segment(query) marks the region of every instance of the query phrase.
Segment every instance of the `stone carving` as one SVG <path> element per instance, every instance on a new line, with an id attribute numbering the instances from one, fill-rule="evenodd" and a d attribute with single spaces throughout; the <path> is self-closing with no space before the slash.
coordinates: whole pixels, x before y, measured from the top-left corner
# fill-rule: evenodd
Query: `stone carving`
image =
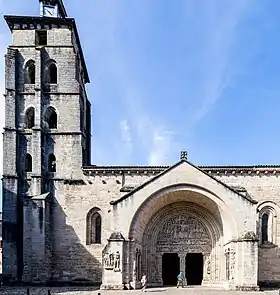
<path id="1" fill-rule="evenodd" d="M 229 280 L 230 280 L 230 250 L 229 248 L 225 250 L 226 267 L 226 279 Z"/>
<path id="2" fill-rule="evenodd" d="M 183 160 L 187 160 L 188 153 L 186 152 L 188 151 L 181 151 L 180 159 Z"/>
<path id="3" fill-rule="evenodd" d="M 115 255 L 114 264 L 114 271 L 120 271 L 120 254 L 118 250 Z"/>
<path id="4" fill-rule="evenodd" d="M 133 281 L 136 281 L 137 277 L 137 271 L 136 260 L 134 260 L 133 263 L 133 272 L 132 270 Z"/>
<path id="5" fill-rule="evenodd" d="M 110 250 L 109 253 L 104 253 L 103 258 L 103 262 L 105 270 L 106 269 L 113 269 L 114 267 L 114 255 Z"/>
<path id="6" fill-rule="evenodd" d="M 114 259 L 114 255 L 111 251 L 109 254 L 109 263 L 110 267 L 113 267 Z"/>
<path id="7" fill-rule="evenodd" d="M 162 252 L 174 251 L 178 252 L 183 251 L 187 248 L 191 251 L 191 248 L 196 249 L 196 251 L 201 250 L 201 252 L 204 252 L 211 247 L 209 234 L 205 226 L 196 218 L 192 216 L 184 215 L 172 216 L 164 225 L 162 229 L 159 233 L 157 239 L 157 251 Z"/>
<path id="8" fill-rule="evenodd" d="M 231 274 L 231 280 L 234 280 L 235 276 L 235 259 L 236 261 L 235 256 L 236 252 L 232 249 L 230 253 L 230 266 L 231 272 L 230 270 Z"/>
<path id="9" fill-rule="evenodd" d="M 104 265 L 105 268 L 109 266 L 109 257 L 108 253 L 105 253 L 103 257 L 103 261 Z"/>
<path id="10" fill-rule="evenodd" d="M 209 274 L 211 273 L 211 263 L 209 255 L 208 254 L 205 258 L 205 265 L 206 273 Z"/>

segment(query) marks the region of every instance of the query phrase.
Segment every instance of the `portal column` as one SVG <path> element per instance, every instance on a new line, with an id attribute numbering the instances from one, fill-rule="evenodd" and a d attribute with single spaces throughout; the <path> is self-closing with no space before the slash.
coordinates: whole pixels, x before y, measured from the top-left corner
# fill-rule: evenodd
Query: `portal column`
<path id="1" fill-rule="evenodd" d="M 211 264 L 210 255 L 209 253 L 205 253 L 203 256 L 203 279 L 202 284 L 209 284 L 211 280 L 210 276 L 211 274 Z"/>
<path id="2" fill-rule="evenodd" d="M 183 273 L 184 277 L 184 284 L 188 283 L 186 281 L 186 273 L 185 260 L 186 254 L 184 253 L 180 254 L 178 254 L 180 262 L 180 271 Z M 176 276 L 178 275 L 177 273 Z"/>

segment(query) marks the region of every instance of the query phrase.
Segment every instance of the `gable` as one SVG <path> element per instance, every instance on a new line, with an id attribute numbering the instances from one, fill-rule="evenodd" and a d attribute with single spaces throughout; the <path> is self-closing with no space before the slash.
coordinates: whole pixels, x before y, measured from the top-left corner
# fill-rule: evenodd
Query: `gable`
<path id="1" fill-rule="evenodd" d="M 164 185 L 165 180 L 167 180 L 169 175 L 173 175 L 172 179 L 174 179 L 174 174 L 177 174 L 175 178 L 175 182 L 169 184 L 170 185 L 188 182 L 186 183 L 192 182 L 192 184 L 198 185 L 202 183 L 207 184 L 207 182 L 211 182 L 221 186 L 226 190 L 230 191 L 238 196 L 243 198 L 244 200 L 253 204 L 257 204 L 257 201 L 252 199 L 247 193 L 237 188 L 232 187 L 204 171 L 198 167 L 188 161 L 183 159 L 167 169 L 148 180 L 143 183 L 132 190 L 120 198 L 116 200 L 110 202 L 111 205 L 115 205 L 124 200 L 128 198 L 137 192 L 141 190 L 155 182 L 160 181 Z M 195 174 L 197 179 L 203 179 L 203 181 L 195 181 L 194 177 L 189 177 Z M 168 181 L 165 183 L 168 185 Z"/>

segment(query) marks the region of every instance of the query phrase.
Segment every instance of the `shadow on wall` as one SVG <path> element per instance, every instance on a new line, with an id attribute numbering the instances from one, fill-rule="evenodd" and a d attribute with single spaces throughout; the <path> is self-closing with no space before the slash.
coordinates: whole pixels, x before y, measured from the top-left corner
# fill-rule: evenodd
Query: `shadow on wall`
<path id="1" fill-rule="evenodd" d="M 260 242 L 258 250 L 258 285 L 262 288 L 271 288 L 280 287 L 280 272 L 279 268 L 280 262 L 280 249 L 278 245 L 272 242 L 273 238 L 272 235 L 275 234 L 276 236 L 276 231 L 273 230 L 272 224 L 266 223 L 262 229 L 262 224 L 260 220 L 257 223 L 257 231 L 259 235 Z M 272 217 L 277 217 L 274 213 Z"/>
<path id="2" fill-rule="evenodd" d="M 259 254 L 258 256 L 259 260 L 258 281 L 259 279 L 258 285 L 262 288 L 279 288 L 280 286 L 280 273 L 279 269 L 280 261 L 280 250 L 279 246 L 271 243 L 268 243 L 263 245 L 259 246 Z"/>
<path id="3" fill-rule="evenodd" d="M 52 205 L 52 222 L 53 226 L 52 231 L 52 277 L 48 284 L 54 285 L 59 284 L 86 286 L 84 285 L 91 285 L 100 286 L 102 279 L 102 266 L 98 259 L 91 254 L 81 242 L 72 226 L 68 225 L 66 219 L 67 217 L 63 209 L 54 197 Z"/>

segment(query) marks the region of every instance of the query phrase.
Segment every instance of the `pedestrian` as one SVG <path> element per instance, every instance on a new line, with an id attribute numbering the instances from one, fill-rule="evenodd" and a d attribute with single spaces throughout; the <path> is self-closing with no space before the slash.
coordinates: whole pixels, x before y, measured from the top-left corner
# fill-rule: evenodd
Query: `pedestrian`
<path id="1" fill-rule="evenodd" d="M 147 277 L 146 274 L 144 274 L 141 279 L 142 288 L 142 292 L 146 292 L 147 281 Z"/>
<path id="2" fill-rule="evenodd" d="M 184 273 L 180 272 L 177 277 L 177 287 L 178 289 L 180 285 L 183 289 L 183 278 L 184 280 L 183 274 Z"/>

